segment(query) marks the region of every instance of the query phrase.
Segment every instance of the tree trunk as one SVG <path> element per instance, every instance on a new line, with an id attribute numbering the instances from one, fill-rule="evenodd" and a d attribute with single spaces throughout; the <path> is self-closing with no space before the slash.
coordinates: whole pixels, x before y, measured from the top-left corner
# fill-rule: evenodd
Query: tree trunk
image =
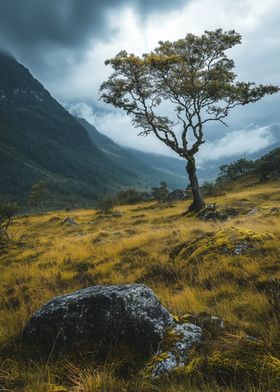
<path id="1" fill-rule="evenodd" d="M 188 212 L 197 212 L 201 210 L 201 209 L 205 207 L 205 203 L 201 194 L 197 177 L 196 172 L 195 160 L 194 157 L 190 157 L 186 166 L 186 168 L 188 175 L 193 198 L 193 202 L 192 203 L 188 209 Z"/>

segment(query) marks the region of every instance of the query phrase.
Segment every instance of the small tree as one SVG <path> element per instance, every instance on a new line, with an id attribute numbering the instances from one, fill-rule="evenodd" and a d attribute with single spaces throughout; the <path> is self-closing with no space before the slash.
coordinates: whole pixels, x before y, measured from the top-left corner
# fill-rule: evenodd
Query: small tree
<path id="1" fill-rule="evenodd" d="M 202 193 L 204 197 L 207 196 L 217 196 L 221 194 L 221 190 L 219 185 L 218 183 L 205 181 L 202 185 L 201 188 Z"/>
<path id="2" fill-rule="evenodd" d="M 104 214 L 108 214 L 113 209 L 115 202 L 115 201 L 114 197 L 110 196 L 107 196 L 100 200 L 99 199 L 98 205 L 97 207 L 100 212 Z"/>
<path id="3" fill-rule="evenodd" d="M 151 192 L 151 196 L 155 199 L 161 203 L 163 203 L 166 199 L 167 196 L 169 192 L 167 184 L 165 181 L 161 181 L 159 187 L 153 187 Z"/>
<path id="4" fill-rule="evenodd" d="M 133 188 L 128 188 L 130 189 L 123 190 L 119 192 L 116 196 L 116 199 L 118 203 L 123 204 L 132 204 L 148 200 L 150 196 L 149 195 L 147 192 L 142 192 L 137 190 Z"/>
<path id="5" fill-rule="evenodd" d="M 35 206 L 39 211 L 39 209 L 42 205 L 46 192 L 47 188 L 46 183 L 43 181 L 39 181 L 39 182 L 33 185 L 29 196 L 29 203 L 31 206 Z"/>
<path id="6" fill-rule="evenodd" d="M 255 162 L 255 171 L 258 176 L 259 176 L 260 180 L 260 181 L 264 181 L 268 179 L 273 176 L 278 177 L 280 176 L 280 148 L 277 148 L 262 157 Z"/>
<path id="7" fill-rule="evenodd" d="M 230 163 L 232 164 L 224 165 L 220 166 L 220 171 L 218 175 L 217 181 L 220 182 L 232 180 L 234 180 L 240 176 L 246 174 L 250 172 L 254 169 L 254 164 L 252 161 L 245 159 L 247 158 L 243 158 Z"/>
<path id="8" fill-rule="evenodd" d="M 18 209 L 18 207 L 17 203 L 13 202 L 1 202 L 0 205 L 0 233 L 1 237 L 5 237 L 8 241 L 9 240 L 8 229 L 12 221 L 12 219 Z"/>
<path id="9" fill-rule="evenodd" d="M 188 210 L 197 211 L 204 207 L 204 201 L 200 191 L 196 170 L 195 156 L 204 142 L 204 131 L 205 125 L 211 122 L 220 122 L 225 125 L 225 119 L 233 108 L 255 102 L 259 100 L 266 95 L 278 92 L 280 88 L 270 85 L 256 85 L 252 82 L 243 82 L 237 81 L 234 71 L 234 62 L 226 56 L 225 51 L 241 43 L 241 36 L 233 30 L 225 32 L 220 29 L 214 31 L 207 31 L 201 36 L 187 34 L 185 38 L 172 42 L 159 42 L 159 46 L 155 50 L 140 57 L 122 51 L 113 58 L 106 61 L 105 65 L 112 65 L 113 73 L 101 86 L 101 100 L 124 110 L 131 116 L 134 125 L 142 129 L 140 135 L 145 135 L 153 134 L 186 161 L 186 166 L 192 193 L 193 201 Z M 166 111 L 168 107 L 168 114 L 173 111 L 173 115 L 167 116 Z"/>

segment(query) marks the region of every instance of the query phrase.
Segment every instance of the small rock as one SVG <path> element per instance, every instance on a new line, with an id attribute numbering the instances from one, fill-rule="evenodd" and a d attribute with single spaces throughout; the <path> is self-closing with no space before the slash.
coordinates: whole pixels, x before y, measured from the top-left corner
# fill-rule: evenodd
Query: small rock
<path id="1" fill-rule="evenodd" d="M 247 214 L 249 216 L 257 214 L 258 210 L 258 208 L 256 207 L 252 208 Z"/>
<path id="2" fill-rule="evenodd" d="M 66 225 L 74 226 L 72 225 L 77 225 L 77 223 L 72 217 L 68 217 L 64 219 L 61 223 L 63 225 L 68 224 Z"/>
<path id="3" fill-rule="evenodd" d="M 212 204 L 207 206 L 199 212 L 196 216 L 199 219 L 205 221 L 215 221 L 219 220 L 220 221 L 224 221 L 228 219 L 229 217 L 228 213 L 227 212 L 222 210 L 218 210 L 216 204 Z"/>
<path id="4" fill-rule="evenodd" d="M 224 324 L 224 320 L 216 316 L 211 316 L 211 324 L 215 327 L 221 329 L 223 329 L 225 325 Z"/>
<path id="5" fill-rule="evenodd" d="M 249 249 L 252 249 L 252 245 L 245 241 L 244 241 L 237 244 L 236 245 L 232 252 L 233 255 L 239 255 L 246 254 Z"/>
<path id="6" fill-rule="evenodd" d="M 186 323 L 184 324 L 177 324 L 171 332 L 179 338 L 172 348 L 167 352 L 159 351 L 157 355 L 154 360 L 154 365 L 152 371 L 152 377 L 155 378 L 165 375 L 169 373 L 173 370 L 181 367 L 185 365 L 187 361 L 188 357 L 188 351 L 192 346 L 195 343 L 200 341 L 202 334 L 201 328 L 192 324 Z"/>

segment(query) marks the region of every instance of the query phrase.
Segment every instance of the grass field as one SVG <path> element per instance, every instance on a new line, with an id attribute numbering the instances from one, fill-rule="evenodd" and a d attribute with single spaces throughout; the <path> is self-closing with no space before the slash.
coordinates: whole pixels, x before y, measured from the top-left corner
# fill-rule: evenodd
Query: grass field
<path id="1" fill-rule="evenodd" d="M 204 222 L 181 214 L 186 208 L 186 202 L 179 202 L 172 206 L 152 202 L 115 208 L 115 214 L 101 215 L 92 210 L 59 211 L 45 214 L 19 217 L 15 219 L 10 229 L 11 244 L 0 251 L 0 391 L 40 392 L 71 391 L 77 392 L 114 391 L 132 392 L 161 391 L 276 391 L 280 389 L 280 306 L 279 302 L 280 256 L 280 185 L 277 181 L 267 184 L 243 184 L 222 196 L 207 199 L 208 204 L 214 202 L 223 207 L 232 207 L 239 211 L 239 215 L 224 222 Z M 33 312 L 52 297 L 84 287 L 99 284 L 122 284 L 141 281 L 151 287 L 162 302 L 175 316 L 186 319 L 195 314 L 198 320 L 208 314 L 218 316 L 225 321 L 225 328 L 218 333 L 205 326 L 203 341 L 191 351 L 189 364 L 163 380 L 151 381 L 149 376 L 143 370 L 143 364 L 125 347 L 114 348 L 103 363 L 91 353 L 77 353 L 70 355 L 53 355 L 45 358 L 21 345 L 18 339 L 25 323 Z M 66 217 L 72 217 L 77 224 L 62 223 Z"/>

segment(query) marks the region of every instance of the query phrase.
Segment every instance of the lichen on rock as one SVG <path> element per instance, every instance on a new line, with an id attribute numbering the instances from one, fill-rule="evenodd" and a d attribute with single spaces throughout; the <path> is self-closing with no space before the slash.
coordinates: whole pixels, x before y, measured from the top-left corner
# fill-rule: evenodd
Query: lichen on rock
<path id="1" fill-rule="evenodd" d="M 201 328 L 193 324 L 187 323 L 182 324 L 177 324 L 173 329 L 169 331 L 169 338 L 171 334 L 175 343 L 167 350 L 159 348 L 158 352 L 154 357 L 150 363 L 149 366 L 150 371 L 153 378 L 157 378 L 168 374 L 173 370 L 177 369 L 186 365 L 188 358 L 188 352 L 191 347 L 196 343 L 200 341 L 202 334 Z"/>
<path id="2" fill-rule="evenodd" d="M 225 227 L 227 228 L 220 229 L 215 232 L 207 233 L 188 244 L 183 244 L 181 248 L 176 249 L 175 256 L 182 258 L 192 259 L 209 254 L 213 255 L 220 254 L 237 255 L 254 253 L 254 252 L 259 250 L 259 248 L 264 241 L 273 239 L 273 235 L 269 233 L 263 233 L 253 230 L 234 227 Z"/>

